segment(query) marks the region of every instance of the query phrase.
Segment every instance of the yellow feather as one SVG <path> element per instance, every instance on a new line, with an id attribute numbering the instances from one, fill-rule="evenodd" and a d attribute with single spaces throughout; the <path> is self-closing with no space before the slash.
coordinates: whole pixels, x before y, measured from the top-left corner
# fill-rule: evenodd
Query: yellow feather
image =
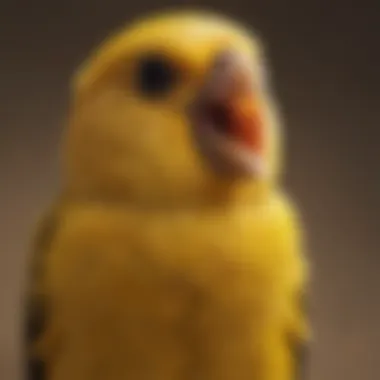
<path id="1" fill-rule="evenodd" d="M 59 325 L 64 343 L 62 351 L 53 361 L 55 374 L 52 379 L 117 379 L 124 378 L 145 379 L 186 379 L 190 376 L 204 376 L 208 379 L 250 379 L 271 380 L 290 379 L 289 358 L 292 354 L 286 342 L 287 334 L 293 333 L 292 316 L 288 315 L 297 300 L 298 292 L 305 280 L 305 264 L 299 255 L 300 249 L 296 224 L 283 197 L 271 195 L 257 207 L 242 205 L 228 209 L 167 211 L 154 212 L 131 208 L 121 209 L 117 207 L 76 205 L 67 208 L 62 217 L 62 227 L 47 262 L 48 271 L 46 285 L 56 308 L 51 320 Z"/>

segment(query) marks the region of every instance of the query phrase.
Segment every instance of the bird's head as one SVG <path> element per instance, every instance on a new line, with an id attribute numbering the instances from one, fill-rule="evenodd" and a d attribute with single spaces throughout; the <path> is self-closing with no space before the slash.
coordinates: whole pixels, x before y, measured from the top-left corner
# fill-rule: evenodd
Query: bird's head
<path id="1" fill-rule="evenodd" d="M 153 16 L 138 21 L 104 43 L 79 71 L 74 83 L 75 90 L 65 148 L 65 173 L 68 190 L 78 195 L 90 197 L 121 199 L 137 202 L 218 202 L 233 198 L 235 193 L 243 188 L 252 193 L 272 186 L 278 172 L 279 152 L 279 133 L 274 104 L 268 87 L 261 46 L 255 37 L 232 21 L 219 16 L 201 12 L 175 13 Z"/>

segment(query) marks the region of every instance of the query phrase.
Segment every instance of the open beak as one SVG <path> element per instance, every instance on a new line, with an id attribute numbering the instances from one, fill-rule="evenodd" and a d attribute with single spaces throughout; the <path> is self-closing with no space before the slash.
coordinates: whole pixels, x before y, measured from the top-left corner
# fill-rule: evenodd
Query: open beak
<path id="1" fill-rule="evenodd" d="M 206 74 L 206 79 L 201 91 L 191 109 L 190 117 L 194 128 L 196 138 L 203 153 L 217 170 L 239 175 L 262 176 L 265 172 L 264 158 L 265 144 L 265 131 L 261 105 L 254 86 L 252 74 L 249 65 L 239 53 L 227 51 L 217 56 L 210 71 Z"/>

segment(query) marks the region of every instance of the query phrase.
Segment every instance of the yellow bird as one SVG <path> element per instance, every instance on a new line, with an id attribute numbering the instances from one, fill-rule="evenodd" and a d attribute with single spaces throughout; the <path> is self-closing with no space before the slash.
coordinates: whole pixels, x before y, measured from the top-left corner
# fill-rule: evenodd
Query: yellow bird
<path id="1" fill-rule="evenodd" d="M 309 340 L 308 321 L 302 304 L 309 277 L 303 247 L 303 235 L 297 211 L 281 188 L 281 127 L 265 69 L 263 47 L 254 35 L 225 16 L 195 11 L 157 14 L 138 20 L 104 43 L 80 69 L 75 79 L 71 110 L 64 139 L 61 194 L 41 224 L 35 240 L 26 324 L 27 374 L 29 380 L 291 380 L 301 378 L 299 349 Z"/>

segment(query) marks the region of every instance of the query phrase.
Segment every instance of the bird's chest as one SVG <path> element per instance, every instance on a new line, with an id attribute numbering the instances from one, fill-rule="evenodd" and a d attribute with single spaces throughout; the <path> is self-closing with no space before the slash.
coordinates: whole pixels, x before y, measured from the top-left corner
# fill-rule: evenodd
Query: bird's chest
<path id="1" fill-rule="evenodd" d="M 136 374 L 146 370 L 147 359 L 152 372 L 162 371 L 167 374 L 183 371 L 194 361 L 207 359 L 211 364 L 213 355 L 230 357 L 235 353 L 244 362 L 244 353 L 251 351 L 245 346 L 252 343 L 249 333 L 257 334 L 263 321 L 267 323 L 271 308 L 282 281 L 281 260 L 286 263 L 276 247 L 279 243 L 271 237 L 268 220 L 243 210 L 227 215 L 223 213 L 192 213 L 174 214 L 124 213 L 105 210 L 78 210 L 66 215 L 56 245 L 48 261 L 47 280 L 57 312 L 56 320 L 60 322 L 65 333 L 66 344 L 72 347 L 73 359 L 80 367 L 88 360 L 87 355 L 95 355 L 101 369 L 101 362 L 111 359 L 119 374 L 125 370 L 126 376 L 131 374 L 131 368 L 136 368 Z M 251 331 L 255 322 L 257 332 Z M 273 260 L 278 260 L 278 265 L 273 266 Z M 236 347 L 231 352 L 227 347 Z"/>
<path id="2" fill-rule="evenodd" d="M 247 281 L 254 283 L 256 288 L 266 279 L 274 280 L 282 273 L 277 269 L 289 259 L 281 253 L 281 235 L 276 228 L 276 220 L 249 210 L 236 210 L 230 213 L 220 212 L 189 212 L 175 213 L 123 212 L 104 209 L 84 209 L 69 212 L 64 216 L 55 246 L 48 262 L 48 272 L 51 283 L 58 294 L 68 294 L 72 291 L 82 301 L 105 298 L 102 305 L 107 304 L 114 309 L 130 309 L 132 303 L 147 304 L 151 293 L 156 300 L 159 293 L 173 297 L 183 292 L 210 292 L 215 296 L 219 293 L 224 293 L 248 286 Z M 163 309 L 165 303 L 157 302 Z M 278 265 L 272 265 L 276 259 Z"/>

